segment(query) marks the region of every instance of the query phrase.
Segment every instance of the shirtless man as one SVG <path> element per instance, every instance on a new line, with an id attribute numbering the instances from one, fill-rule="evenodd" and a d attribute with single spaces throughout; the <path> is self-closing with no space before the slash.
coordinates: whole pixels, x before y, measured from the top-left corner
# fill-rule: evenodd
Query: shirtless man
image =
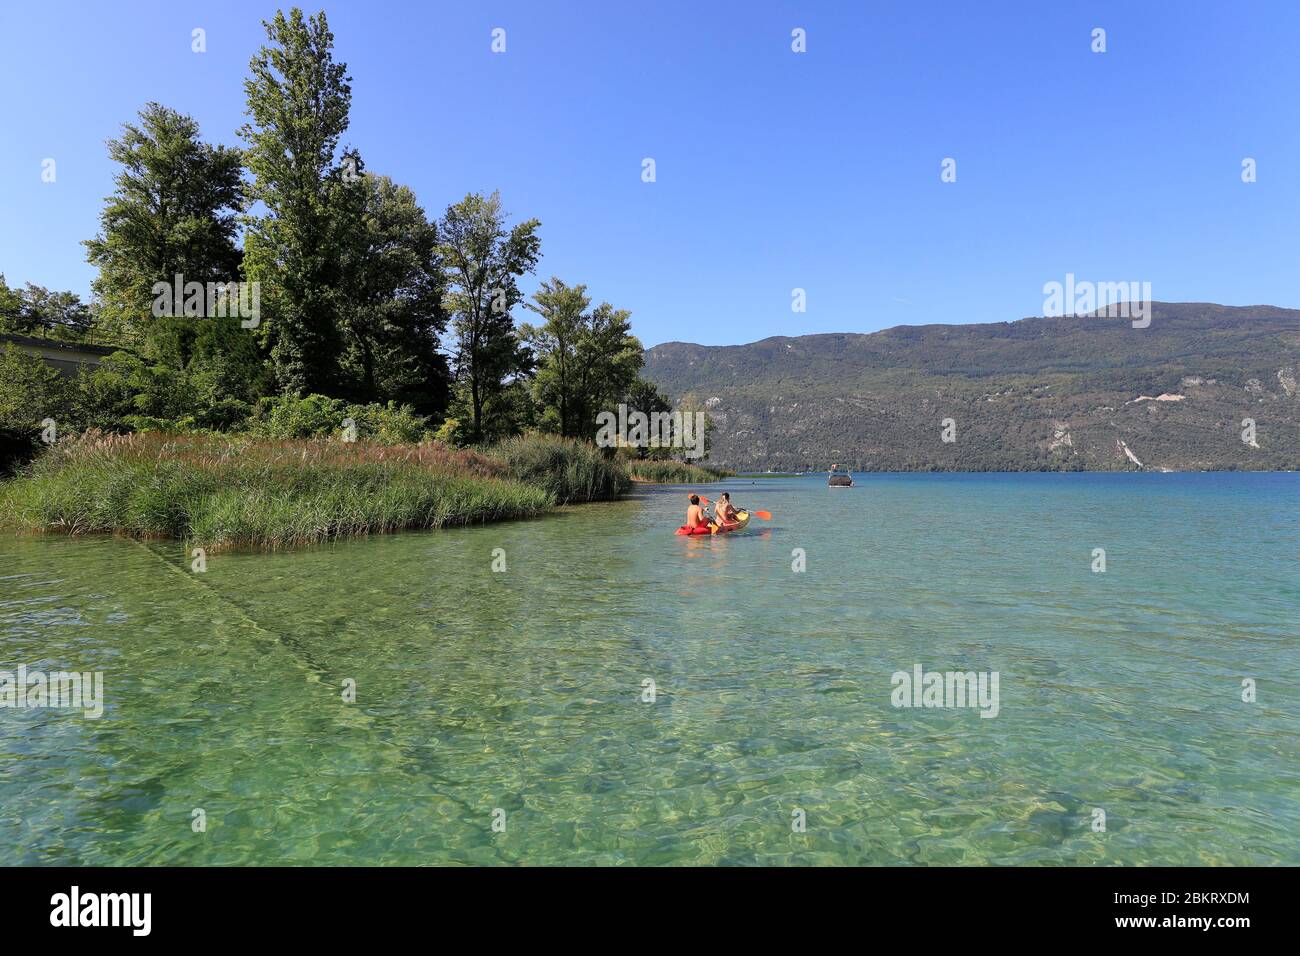
<path id="1" fill-rule="evenodd" d="M 698 495 L 692 494 L 689 499 L 690 503 L 687 513 L 686 527 L 692 530 L 709 524 L 703 508 L 700 505 L 700 499 Z"/>

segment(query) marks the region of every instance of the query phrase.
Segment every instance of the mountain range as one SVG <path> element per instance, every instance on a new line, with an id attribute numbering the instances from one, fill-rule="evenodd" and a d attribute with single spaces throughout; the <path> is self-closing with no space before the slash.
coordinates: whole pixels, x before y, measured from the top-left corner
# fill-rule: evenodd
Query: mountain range
<path id="1" fill-rule="evenodd" d="M 644 374 L 674 400 L 701 403 L 714 422 L 709 462 L 739 470 L 820 471 L 836 463 L 858 470 L 893 471 L 1158 470 L 1296 470 L 1300 463 L 1300 311 L 1275 307 L 1156 302 L 1147 328 L 1135 328 L 1130 320 L 1095 314 L 1054 318 L 1034 317 L 1003 323 L 901 326 L 867 334 L 783 335 L 736 347 L 669 342 L 646 350 Z"/>

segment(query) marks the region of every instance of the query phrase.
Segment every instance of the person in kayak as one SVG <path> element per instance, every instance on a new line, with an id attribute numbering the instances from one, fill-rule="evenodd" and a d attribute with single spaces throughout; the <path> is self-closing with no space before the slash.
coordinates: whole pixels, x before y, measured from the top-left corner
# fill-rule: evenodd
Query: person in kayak
<path id="1" fill-rule="evenodd" d="M 720 528 L 726 528 L 735 525 L 738 521 L 738 515 L 730 500 L 729 493 L 723 492 L 720 500 L 715 507 L 715 518 Z"/>
<path id="2" fill-rule="evenodd" d="M 707 526 L 710 524 L 704 511 L 700 504 L 699 496 L 692 494 L 689 499 L 690 502 L 687 513 L 686 524 L 687 529 L 692 530 L 702 526 Z"/>

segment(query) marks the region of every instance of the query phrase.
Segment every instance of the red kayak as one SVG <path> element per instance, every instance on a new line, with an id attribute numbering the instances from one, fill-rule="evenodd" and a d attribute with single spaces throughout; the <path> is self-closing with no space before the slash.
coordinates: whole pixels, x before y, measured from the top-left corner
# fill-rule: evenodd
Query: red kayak
<path id="1" fill-rule="evenodd" d="M 748 511 L 741 510 L 737 512 L 737 522 L 723 527 L 714 532 L 709 524 L 704 524 L 692 529 L 685 526 L 680 526 L 675 533 L 682 536 L 707 535 L 715 533 L 722 534 L 743 530 L 748 524 L 750 516 Z"/>

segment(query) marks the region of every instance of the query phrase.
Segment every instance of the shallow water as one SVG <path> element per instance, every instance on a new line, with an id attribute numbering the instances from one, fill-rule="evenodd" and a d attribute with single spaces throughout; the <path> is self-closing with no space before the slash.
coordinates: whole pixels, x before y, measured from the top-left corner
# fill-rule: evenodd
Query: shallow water
<path id="1" fill-rule="evenodd" d="M 684 488 L 641 489 L 631 501 L 579 507 L 540 521 L 389 536 L 280 554 L 215 554 L 197 575 L 177 542 L 50 538 L 0 538 L 0 668 L 103 670 L 107 706 L 99 721 L 65 710 L 0 709 L 0 864 L 828 863 L 1299 864 L 1300 475 L 1087 475 L 867 476 L 853 489 L 827 489 L 823 478 L 734 480 L 706 488 L 775 514 L 743 535 L 708 539 L 674 537 L 685 510 Z M 892 673 L 924 669 L 999 672 L 999 713 L 891 706 Z M 1242 702 L 1242 679 L 1257 680 L 1258 701 Z M 1093 548 L 1106 549 L 1106 573 L 1093 573 Z M 806 553 L 806 572 L 791 571 L 794 548 Z M 193 832 L 193 810 L 205 811 L 206 832 Z M 495 548 L 504 549 L 506 572 L 492 571 Z M 1105 810 L 1106 832 L 1093 832 L 1095 808 Z M 356 703 L 344 702 L 344 681 L 355 681 Z"/>

